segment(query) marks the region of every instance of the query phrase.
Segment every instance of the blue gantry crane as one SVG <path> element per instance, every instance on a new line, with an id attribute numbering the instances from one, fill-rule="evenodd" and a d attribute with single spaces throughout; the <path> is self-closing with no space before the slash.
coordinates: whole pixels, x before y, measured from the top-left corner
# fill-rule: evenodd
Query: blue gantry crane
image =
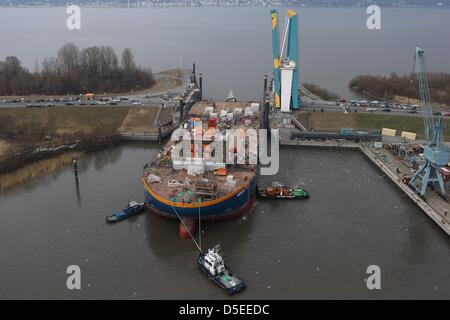
<path id="1" fill-rule="evenodd" d="M 450 152 L 443 142 L 443 132 L 442 117 L 434 115 L 431 102 L 430 93 L 424 56 L 424 52 L 421 48 L 416 47 L 414 62 L 417 80 L 418 79 L 420 96 L 423 112 L 425 144 L 424 145 L 424 154 L 425 162 L 416 172 L 410 181 L 410 185 L 423 197 L 425 197 L 428 185 L 432 185 L 442 196 L 446 196 L 446 192 L 440 170 L 441 167 L 447 165 L 450 159 Z"/>

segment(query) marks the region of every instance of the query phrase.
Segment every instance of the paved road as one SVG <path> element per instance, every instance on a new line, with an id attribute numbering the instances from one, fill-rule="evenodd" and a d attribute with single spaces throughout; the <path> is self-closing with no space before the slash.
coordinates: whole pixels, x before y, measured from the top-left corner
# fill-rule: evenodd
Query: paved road
<path id="1" fill-rule="evenodd" d="M 114 94 L 100 95 L 98 97 L 106 97 L 110 99 L 124 97 L 128 97 L 128 100 L 121 101 L 116 106 L 156 106 L 158 107 L 164 104 L 165 106 L 170 107 L 178 105 L 179 102 L 177 97 L 182 93 L 189 82 L 190 70 L 184 70 L 183 75 L 180 77 L 164 74 L 154 74 L 155 79 L 163 84 L 158 92 L 149 92 L 149 95 L 145 92 L 112 95 Z M 0 108 L 5 107 L 16 107 L 23 108 L 30 104 L 37 105 L 43 107 L 47 107 L 47 102 L 42 102 L 38 103 L 34 101 L 30 102 L 9 103 L 5 103 L 0 98 Z M 175 79 L 183 81 L 181 86 L 173 88 L 172 80 Z M 90 105 L 87 101 L 82 104 L 77 101 L 73 101 L 73 107 Z M 52 106 L 67 106 L 66 102 L 57 101 L 59 102 L 51 102 Z M 96 104 L 92 106 L 112 106 L 108 101 L 104 104 Z M 140 103 L 139 105 L 133 105 L 134 101 Z M 71 96 L 74 98 L 79 96 Z"/>
<path id="2" fill-rule="evenodd" d="M 388 115 L 393 114 L 391 115 L 412 116 L 423 116 L 420 109 L 415 113 L 408 112 L 407 110 L 395 109 L 391 108 L 391 112 L 384 112 L 380 110 L 374 111 L 368 111 L 363 107 L 351 107 L 349 112 L 354 113 L 355 111 L 359 113 L 381 114 Z M 329 105 L 324 105 L 318 103 L 314 104 L 304 104 L 301 106 L 301 110 L 309 111 L 313 111 L 320 112 L 323 108 L 323 112 L 345 112 L 344 108 L 339 106 L 333 105 L 335 106 Z"/>

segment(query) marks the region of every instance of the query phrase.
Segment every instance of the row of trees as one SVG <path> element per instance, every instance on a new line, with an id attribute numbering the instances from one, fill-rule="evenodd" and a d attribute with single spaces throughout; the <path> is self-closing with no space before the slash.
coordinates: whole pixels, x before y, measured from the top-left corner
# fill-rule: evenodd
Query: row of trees
<path id="1" fill-rule="evenodd" d="M 420 99 L 417 79 L 408 75 L 399 76 L 395 73 L 392 73 L 388 76 L 383 76 L 361 75 L 354 78 L 350 81 L 349 86 L 351 89 L 371 99 L 393 99 L 395 95 L 407 97 L 415 99 Z M 450 73 L 428 73 L 428 78 L 432 102 L 442 103 L 450 105 Z"/>
<path id="2" fill-rule="evenodd" d="M 155 82 L 151 70 L 136 65 L 132 52 L 128 47 L 122 51 L 120 62 L 113 48 L 109 46 L 91 46 L 80 50 L 74 43 L 67 43 L 59 49 L 56 57 L 45 58 L 40 66 L 36 66 L 34 71 L 32 72 L 22 66 L 20 60 L 14 56 L 6 57 L 0 64 L 0 95 L 58 94 L 78 94 L 88 92 L 121 92 L 152 87 Z"/>
<path id="3" fill-rule="evenodd" d="M 325 100 L 334 100 L 339 99 L 339 96 L 336 94 L 332 92 L 317 85 L 310 83 L 305 82 L 305 83 L 302 84 L 304 88 L 305 88 L 311 92 L 312 93 L 320 97 Z"/>

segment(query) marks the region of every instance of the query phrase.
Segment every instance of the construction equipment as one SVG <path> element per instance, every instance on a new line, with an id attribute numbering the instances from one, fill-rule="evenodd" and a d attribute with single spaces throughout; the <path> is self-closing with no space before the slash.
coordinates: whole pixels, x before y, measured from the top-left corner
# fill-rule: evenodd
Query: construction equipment
<path id="1" fill-rule="evenodd" d="M 410 181 L 410 184 L 420 196 L 425 197 L 428 185 L 433 186 L 442 196 L 446 197 L 446 191 L 444 187 L 443 179 L 440 173 L 441 167 L 447 165 L 450 159 L 450 151 L 443 143 L 443 138 L 442 117 L 433 114 L 424 56 L 424 52 L 421 48 L 416 47 L 414 62 L 415 66 L 416 74 L 418 80 L 421 102 L 423 110 L 424 130 L 425 137 L 424 152 L 425 163 L 415 173 Z"/>
<path id="2" fill-rule="evenodd" d="M 278 14 L 275 8 L 271 11 L 272 25 L 272 36 L 273 58 L 273 73 L 275 101 L 275 107 L 283 112 L 288 112 L 292 109 L 298 109 L 300 102 L 298 91 L 298 70 L 297 57 L 298 53 L 297 32 L 297 16 L 296 12 L 288 9 L 281 48 L 281 52 L 279 47 L 278 26 Z M 284 49 L 287 44 L 287 50 Z M 285 52 L 286 56 L 283 58 Z"/>

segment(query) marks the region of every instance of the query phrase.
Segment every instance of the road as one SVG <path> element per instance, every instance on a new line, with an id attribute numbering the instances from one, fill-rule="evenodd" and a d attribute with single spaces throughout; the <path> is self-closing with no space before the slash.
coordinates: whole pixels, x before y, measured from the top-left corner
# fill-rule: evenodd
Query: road
<path id="1" fill-rule="evenodd" d="M 397 109 L 391 108 L 389 112 L 384 112 L 380 110 L 374 111 L 367 111 L 367 109 L 363 107 L 351 107 L 348 112 L 353 112 L 373 114 L 397 115 L 402 116 L 423 116 L 420 109 L 415 113 L 408 112 L 407 110 Z M 313 104 L 309 103 L 304 103 L 300 108 L 300 110 L 309 111 L 313 111 L 320 112 L 323 108 L 323 112 L 346 112 L 344 108 L 340 106 L 326 104 L 316 103 Z"/>
<path id="2" fill-rule="evenodd" d="M 120 101 L 115 105 L 124 107 L 137 106 L 159 106 L 164 105 L 168 107 L 172 107 L 179 104 L 178 97 L 185 89 L 189 81 L 190 70 L 183 70 L 183 75 L 179 77 L 162 73 L 153 74 L 158 84 L 158 91 L 152 93 L 152 89 L 148 90 L 148 92 L 144 91 L 134 93 L 122 94 L 114 94 L 98 95 L 98 98 L 109 98 L 110 100 L 122 97 L 127 97 L 127 100 Z M 98 101 L 94 103 L 87 101 L 71 101 L 70 103 L 66 101 L 42 102 L 28 102 L 6 103 L 3 100 L 5 99 L 0 99 L 0 108 L 11 107 L 17 107 L 21 108 L 26 107 L 30 104 L 42 107 L 60 106 L 64 106 L 68 105 L 76 107 L 89 105 L 96 106 L 107 106 L 112 105 L 108 102 L 103 103 Z M 173 87 L 173 80 L 180 80 L 183 85 L 177 87 Z M 55 99 L 61 99 L 61 96 L 55 97 Z M 79 96 L 72 96 L 76 100 Z M 50 102 L 51 106 L 47 105 Z"/>

